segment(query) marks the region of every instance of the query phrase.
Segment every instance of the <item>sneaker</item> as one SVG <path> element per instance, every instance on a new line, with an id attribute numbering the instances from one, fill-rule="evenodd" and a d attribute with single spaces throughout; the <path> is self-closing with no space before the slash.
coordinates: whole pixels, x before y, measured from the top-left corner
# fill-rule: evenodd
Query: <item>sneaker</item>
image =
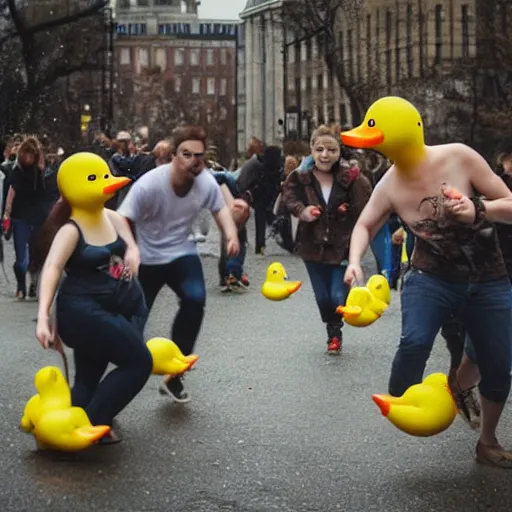
<path id="1" fill-rule="evenodd" d="M 231 292 L 231 284 L 232 286 L 231 278 L 225 278 L 221 281 L 220 286 L 220 291 L 223 293 Z"/>
<path id="2" fill-rule="evenodd" d="M 246 274 L 242 274 L 240 281 L 245 287 L 249 287 L 250 283 L 247 275 Z"/>
<path id="3" fill-rule="evenodd" d="M 206 236 L 201 233 L 195 233 L 194 236 L 194 241 L 197 243 L 204 243 L 206 240 Z"/>
<path id="4" fill-rule="evenodd" d="M 243 292 L 247 291 L 247 286 L 240 280 L 235 279 L 237 278 L 232 277 L 230 283 L 230 287 L 233 292 L 243 293 Z"/>
<path id="5" fill-rule="evenodd" d="M 336 337 L 332 337 L 328 342 L 327 353 L 333 355 L 337 355 L 341 353 L 341 345 L 342 343 L 340 338 Z"/>
<path id="6" fill-rule="evenodd" d="M 175 377 L 168 382 L 162 381 L 159 386 L 158 390 L 161 395 L 166 395 L 172 398 L 175 402 L 184 404 L 189 402 L 190 398 L 188 394 L 184 391 L 182 383 L 180 377 Z"/>
<path id="7" fill-rule="evenodd" d="M 25 300 L 26 296 L 25 292 L 18 290 L 15 295 L 16 300 L 21 301 Z"/>

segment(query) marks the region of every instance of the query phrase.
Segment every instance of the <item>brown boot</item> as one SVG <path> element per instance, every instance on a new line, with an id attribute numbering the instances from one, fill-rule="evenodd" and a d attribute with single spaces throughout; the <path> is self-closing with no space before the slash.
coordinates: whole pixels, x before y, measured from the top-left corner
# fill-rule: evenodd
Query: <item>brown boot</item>
<path id="1" fill-rule="evenodd" d="M 476 447 L 476 461 L 481 464 L 493 467 L 497 467 L 505 469 L 512 469 L 512 452 L 506 450 L 499 445 L 484 445 L 479 441 Z"/>

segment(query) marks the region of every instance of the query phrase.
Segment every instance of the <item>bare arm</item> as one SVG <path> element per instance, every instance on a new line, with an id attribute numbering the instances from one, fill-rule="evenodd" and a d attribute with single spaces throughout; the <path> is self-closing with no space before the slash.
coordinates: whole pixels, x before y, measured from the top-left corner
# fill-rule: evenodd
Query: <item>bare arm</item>
<path id="1" fill-rule="evenodd" d="M 382 180 L 374 190 L 369 200 L 358 219 L 352 233 L 350 243 L 349 264 L 360 265 L 363 256 L 367 250 L 371 241 L 377 233 L 388 220 L 393 210 L 392 206 L 386 193 L 383 186 Z"/>
<path id="2" fill-rule="evenodd" d="M 6 200 L 6 203 L 4 213 L 5 217 L 10 218 L 11 213 L 12 209 L 13 203 L 16 193 L 13 187 L 11 186 L 10 186 Z"/>
<path id="3" fill-rule="evenodd" d="M 114 226 L 117 232 L 125 242 L 128 248 L 136 247 L 136 242 L 131 229 L 128 219 L 122 216 L 115 211 L 106 209 L 107 214 L 109 218 Z"/>
<path id="4" fill-rule="evenodd" d="M 232 207 L 234 200 L 234 198 L 231 192 L 226 184 L 221 184 L 220 187 L 224 200 L 227 206 L 230 208 Z"/>
<path id="5" fill-rule="evenodd" d="M 501 223 L 512 224 L 512 197 L 505 197 L 507 198 L 498 199 L 491 201 L 483 201 L 485 208 L 485 217 L 491 222 L 496 222 Z"/>
<path id="6" fill-rule="evenodd" d="M 481 155 L 473 149 L 461 144 L 459 148 L 462 158 L 462 165 L 469 170 L 471 184 L 478 194 L 484 196 L 489 201 L 503 198 L 512 197 L 512 194 L 502 179 L 496 175 Z"/>
<path id="7" fill-rule="evenodd" d="M 219 228 L 224 234 L 228 241 L 233 240 L 238 240 L 238 232 L 230 210 L 227 206 L 223 206 L 219 211 L 213 214 L 213 216 Z"/>
<path id="8" fill-rule="evenodd" d="M 59 281 L 66 264 L 76 247 L 79 239 L 79 234 L 77 228 L 71 224 L 67 224 L 58 231 L 53 242 L 46 260 L 41 274 L 39 296 L 38 319 L 48 319 Z"/>

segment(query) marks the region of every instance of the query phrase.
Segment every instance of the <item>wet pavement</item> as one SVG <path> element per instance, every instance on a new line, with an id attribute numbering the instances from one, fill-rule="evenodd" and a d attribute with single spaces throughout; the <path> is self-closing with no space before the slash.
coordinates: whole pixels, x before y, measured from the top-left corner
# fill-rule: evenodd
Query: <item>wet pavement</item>
<path id="1" fill-rule="evenodd" d="M 34 336 L 36 303 L 15 303 L 9 296 L 12 286 L 12 242 L 6 245 L 9 287 L 0 275 L 2 336 L 0 419 L 0 461 L 3 469 L 0 484 L 0 510 L 6 512 L 42 511 L 167 512 L 279 512 L 378 511 L 402 512 L 510 510 L 512 502 L 512 473 L 478 466 L 472 459 L 477 436 L 459 417 L 446 433 L 427 439 L 409 437 L 388 424 L 371 401 L 371 393 L 386 392 L 390 366 L 399 337 L 399 296 L 394 292 L 392 306 L 376 324 L 365 329 L 346 328 L 343 356 L 325 356 L 325 335 L 302 262 L 269 243 L 266 257 L 254 256 L 253 234 L 246 267 L 252 284 L 244 295 L 224 295 L 219 292 L 217 270 L 218 234 L 213 231 L 201 247 L 208 289 L 207 314 L 197 347 L 201 360 L 184 381 L 193 401 L 179 407 L 157 393 L 159 378 L 153 376 L 140 394 L 118 418 L 124 441 L 117 446 L 97 447 L 76 455 L 50 455 L 35 451 L 34 440 L 17 429 L 25 402 L 33 393 L 33 376 L 41 366 L 60 364 L 58 354 L 41 350 Z M 291 278 L 304 280 L 304 285 L 289 301 L 269 302 L 259 292 L 267 265 L 276 260 L 283 262 Z M 147 337 L 167 334 L 178 303 L 166 289 L 157 301 L 147 329 Z M 427 371 L 446 371 L 449 356 L 441 339 L 437 341 Z M 499 434 L 503 444 L 512 447 L 511 409 L 508 404 Z M 371 256 L 367 257 L 368 274 L 374 269 Z"/>

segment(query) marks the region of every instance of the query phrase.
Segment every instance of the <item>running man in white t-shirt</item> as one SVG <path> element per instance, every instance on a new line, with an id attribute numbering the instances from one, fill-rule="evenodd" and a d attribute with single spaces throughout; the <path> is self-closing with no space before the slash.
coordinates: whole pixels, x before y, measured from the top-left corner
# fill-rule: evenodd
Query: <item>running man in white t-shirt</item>
<path id="1" fill-rule="evenodd" d="M 214 177 L 208 172 L 203 172 L 206 135 L 202 128 L 190 126 L 177 128 L 173 135 L 173 158 L 171 163 L 159 167 L 147 173 L 134 184 L 118 210 L 120 214 L 133 223 L 141 260 L 139 279 L 150 311 L 157 296 L 165 283 L 178 295 L 180 306 L 172 327 L 171 338 L 180 348 L 185 355 L 192 353 L 203 319 L 206 294 L 202 267 L 195 242 L 187 240 L 193 223 L 201 209 L 209 209 L 227 241 L 227 255 L 236 256 L 240 250 L 237 229 L 230 210 L 225 204 L 221 190 Z M 165 377 L 159 388 L 160 393 L 168 395 L 176 401 L 184 403 L 189 401 L 189 396 L 184 390 L 180 377 Z"/>

